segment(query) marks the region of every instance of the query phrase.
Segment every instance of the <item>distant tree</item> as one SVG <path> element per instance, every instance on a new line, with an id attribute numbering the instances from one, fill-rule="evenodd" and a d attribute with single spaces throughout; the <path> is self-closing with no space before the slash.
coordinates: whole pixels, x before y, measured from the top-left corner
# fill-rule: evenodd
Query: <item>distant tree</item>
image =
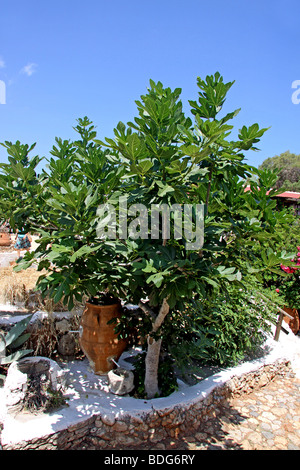
<path id="1" fill-rule="evenodd" d="M 268 169 L 278 171 L 278 179 L 276 185 L 276 189 L 280 189 L 292 191 L 296 191 L 300 192 L 300 156 L 287 151 L 277 156 L 268 158 L 260 165 L 259 169 Z"/>

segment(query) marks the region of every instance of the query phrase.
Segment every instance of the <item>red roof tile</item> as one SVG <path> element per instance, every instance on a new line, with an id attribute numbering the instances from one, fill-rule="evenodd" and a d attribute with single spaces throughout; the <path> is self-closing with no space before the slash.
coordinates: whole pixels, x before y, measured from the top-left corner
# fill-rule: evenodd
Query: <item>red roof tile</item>
<path id="1" fill-rule="evenodd" d="M 300 199 L 300 192 L 287 191 L 280 194 L 276 195 L 276 197 L 281 197 L 295 199 Z M 246 186 L 245 188 L 245 192 L 250 190 L 250 186 Z M 267 195 L 269 192 L 268 190 Z"/>
<path id="2" fill-rule="evenodd" d="M 282 197 L 295 199 L 299 199 L 300 197 L 300 193 L 298 192 L 287 191 L 277 195 L 277 197 Z"/>

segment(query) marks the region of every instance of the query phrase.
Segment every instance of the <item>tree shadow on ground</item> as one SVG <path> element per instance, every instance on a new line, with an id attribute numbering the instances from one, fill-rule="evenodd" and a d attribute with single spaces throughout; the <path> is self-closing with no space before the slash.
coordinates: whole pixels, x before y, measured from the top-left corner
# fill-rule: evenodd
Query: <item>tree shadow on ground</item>
<path id="1" fill-rule="evenodd" d="M 216 412 L 216 417 L 211 417 L 206 421 L 200 425 L 193 437 L 197 440 L 193 445 L 203 447 L 209 450 L 220 450 L 231 449 L 238 450 L 243 448 L 239 438 L 238 426 L 248 418 L 230 405 L 230 400 L 221 405 L 217 405 L 215 410 Z"/>
<path id="2" fill-rule="evenodd" d="M 231 406 L 229 399 L 221 405 L 216 405 L 215 410 L 215 416 L 210 416 L 204 421 L 200 423 L 198 429 L 194 431 L 192 435 L 178 436 L 178 439 L 169 439 L 165 441 L 165 445 L 166 449 L 183 450 L 242 450 L 243 446 L 238 437 L 237 427 L 248 418 L 242 414 Z"/>

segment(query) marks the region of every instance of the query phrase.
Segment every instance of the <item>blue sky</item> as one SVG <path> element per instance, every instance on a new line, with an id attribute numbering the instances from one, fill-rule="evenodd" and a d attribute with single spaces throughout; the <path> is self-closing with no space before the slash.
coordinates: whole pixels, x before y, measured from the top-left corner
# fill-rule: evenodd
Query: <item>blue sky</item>
<path id="1" fill-rule="evenodd" d="M 292 83 L 299 78 L 300 0 L 216 0 L 212 2 L 199 0 L 129 0 L 125 1 L 117 0 L 53 0 L 49 3 L 38 0 L 12 0 L 1 4 L 0 13 L 0 81 L 5 84 L 6 104 L 0 104 L 0 142 L 7 140 L 31 144 L 37 142 L 36 153 L 48 157 L 56 136 L 72 140 L 76 135 L 73 129 L 77 118 L 87 115 L 96 124 L 99 138 L 111 137 L 118 121 L 128 122 L 137 114 L 135 100 L 146 92 L 150 78 L 172 88 L 181 87 L 185 112 L 189 114 L 188 100 L 197 99 L 196 79 L 219 71 L 226 81 L 236 81 L 228 96 L 224 111 L 243 108 L 235 121 L 236 129 L 257 122 L 262 127 L 271 127 L 259 144 L 260 152 L 247 152 L 248 163 L 257 166 L 265 159 L 289 150 L 300 154 L 300 104 L 292 104 Z M 7 160 L 5 149 L 0 148 L 0 163 Z"/>

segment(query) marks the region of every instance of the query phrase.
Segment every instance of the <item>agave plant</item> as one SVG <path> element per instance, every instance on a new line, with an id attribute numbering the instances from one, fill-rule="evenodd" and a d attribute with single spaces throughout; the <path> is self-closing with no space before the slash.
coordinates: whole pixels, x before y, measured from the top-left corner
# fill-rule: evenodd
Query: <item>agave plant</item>
<path id="1" fill-rule="evenodd" d="M 24 333 L 32 317 L 32 314 L 16 323 L 10 330 L 6 335 L 0 334 L 0 366 L 9 364 L 29 354 L 34 350 L 31 349 L 19 349 L 29 338 L 31 333 Z M 6 376 L 0 375 L 0 379 L 4 380 Z"/>

